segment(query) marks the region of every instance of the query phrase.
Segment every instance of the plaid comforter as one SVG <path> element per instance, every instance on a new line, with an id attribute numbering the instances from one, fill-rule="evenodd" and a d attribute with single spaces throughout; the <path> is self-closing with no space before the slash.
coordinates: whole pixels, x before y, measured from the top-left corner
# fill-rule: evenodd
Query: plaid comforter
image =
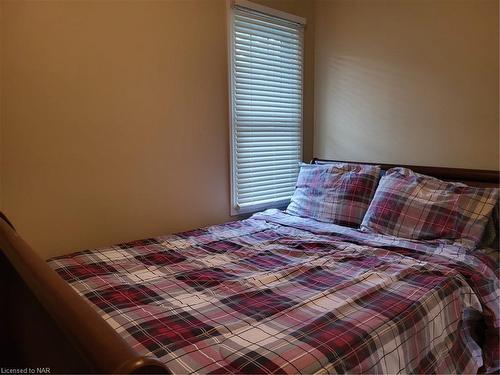
<path id="1" fill-rule="evenodd" d="M 53 258 L 48 262 L 78 293 L 86 298 L 112 327 L 139 353 L 159 357 L 173 373 L 442 373 L 472 373 L 498 370 L 499 285 L 494 266 L 482 257 L 446 241 L 419 242 L 365 233 L 344 227 L 291 216 L 277 210 L 270 210 L 245 220 Z"/>

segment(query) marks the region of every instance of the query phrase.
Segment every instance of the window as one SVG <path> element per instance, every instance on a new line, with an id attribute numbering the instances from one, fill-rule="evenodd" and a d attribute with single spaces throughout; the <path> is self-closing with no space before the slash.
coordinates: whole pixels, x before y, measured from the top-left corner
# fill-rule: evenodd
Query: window
<path id="1" fill-rule="evenodd" d="M 304 19 L 242 0 L 235 0 L 230 13 L 230 29 L 231 139 L 231 159 L 232 181 L 231 190 L 232 214 L 254 212 L 263 208 L 284 206 L 289 200 L 294 190 L 302 156 L 302 92 L 303 70 L 303 31 Z"/>

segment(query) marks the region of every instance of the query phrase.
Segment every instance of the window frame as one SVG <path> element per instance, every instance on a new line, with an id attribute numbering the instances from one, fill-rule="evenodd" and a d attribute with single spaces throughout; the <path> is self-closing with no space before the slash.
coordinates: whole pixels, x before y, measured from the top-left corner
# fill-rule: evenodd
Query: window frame
<path id="1" fill-rule="evenodd" d="M 288 204 L 291 198 L 269 203 L 256 204 L 246 207 L 238 208 L 236 202 L 236 175 L 237 169 L 236 162 L 236 149 L 235 145 L 236 129 L 234 118 L 235 114 L 234 107 L 235 100 L 233 91 L 234 83 L 233 59 L 235 55 L 233 39 L 233 20 L 235 7 L 244 8 L 268 16 L 279 18 L 288 22 L 295 23 L 304 28 L 306 24 L 306 19 L 302 17 L 272 8 L 251 2 L 247 0 L 227 0 L 227 29 L 228 63 L 228 82 L 229 114 L 229 129 L 230 133 L 229 142 L 230 163 L 229 167 L 230 173 L 230 215 L 235 216 L 254 213 L 269 208 L 285 208 Z M 299 160 L 303 161 L 304 137 L 304 86 L 305 64 L 304 58 L 305 54 L 304 41 L 305 38 L 303 33 L 302 38 L 302 67 L 301 71 L 302 75 L 301 84 L 301 107 L 300 132 L 300 141 Z"/>

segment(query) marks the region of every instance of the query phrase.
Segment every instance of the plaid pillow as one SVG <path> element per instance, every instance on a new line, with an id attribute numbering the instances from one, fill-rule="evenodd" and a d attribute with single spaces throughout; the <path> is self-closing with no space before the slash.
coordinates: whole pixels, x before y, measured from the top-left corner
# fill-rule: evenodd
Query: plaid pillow
<path id="1" fill-rule="evenodd" d="M 319 165 L 313 164 L 302 164 L 299 174 L 296 188 L 286 212 L 298 216 L 313 218 L 319 221 L 328 222 L 340 225 L 355 227 L 359 226 L 373 196 L 380 172 L 380 167 L 376 166 L 361 165 L 344 163 Z"/>
<path id="2" fill-rule="evenodd" d="M 482 238 L 477 247 L 483 248 L 490 247 L 494 248 L 498 250 L 499 246 L 499 225 L 500 205 L 499 207 L 500 201 L 499 203 L 498 199 L 496 204 L 485 227 Z"/>
<path id="3" fill-rule="evenodd" d="M 470 187 L 461 183 L 446 182 L 429 176 L 419 174 L 405 168 L 392 168 L 381 179 L 373 199 L 361 225 L 361 230 L 400 237 L 420 240 L 437 239 L 458 239 L 463 240 L 465 244 L 475 246 L 480 240 L 487 222 L 498 197 L 498 189 Z"/>

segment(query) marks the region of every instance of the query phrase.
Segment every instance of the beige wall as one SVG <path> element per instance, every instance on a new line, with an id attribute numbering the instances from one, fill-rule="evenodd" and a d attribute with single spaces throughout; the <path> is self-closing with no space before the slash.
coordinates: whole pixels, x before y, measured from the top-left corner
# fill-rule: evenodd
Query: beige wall
<path id="1" fill-rule="evenodd" d="M 498 0 L 318 0 L 315 9 L 315 111 L 314 156 L 352 160 L 495 169 L 499 168 L 499 99 L 498 95 L 499 17 Z"/>
<path id="2" fill-rule="evenodd" d="M 2 134 L 1 148 L 2 206 L 23 236 L 45 257 L 70 251 L 172 232 L 229 220 L 228 113 L 226 35 L 226 4 L 224 0 L 183 1 L 51 1 L 35 2 L 3 1 L 1 84 L 3 88 L 0 98 Z M 306 60 L 306 159 L 312 156 L 313 50 L 308 45 Z M 313 13 L 312 3 L 299 0 L 263 2 L 308 17 Z M 306 41 L 313 41 L 313 27 L 306 32 Z"/>
<path id="3" fill-rule="evenodd" d="M 228 115 L 227 88 L 226 21 L 225 0 L 186 1 L 59 1 L 25 2 L 0 0 L 0 206 L 13 220 L 22 235 L 45 256 L 176 231 L 229 220 Z M 304 159 L 314 155 L 320 157 L 479 168 L 498 168 L 498 1 L 492 0 L 367 0 L 361 1 L 255 0 L 260 3 L 306 17 L 305 58 Z"/>

